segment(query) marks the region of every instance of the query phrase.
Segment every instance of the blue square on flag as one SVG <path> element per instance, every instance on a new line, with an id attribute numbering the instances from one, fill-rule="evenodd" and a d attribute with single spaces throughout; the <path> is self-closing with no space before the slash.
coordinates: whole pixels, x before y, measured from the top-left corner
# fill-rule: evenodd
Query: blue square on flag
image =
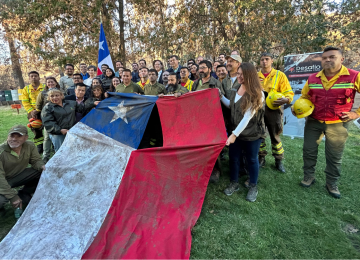
<path id="1" fill-rule="evenodd" d="M 133 148 L 137 149 L 140 143 L 144 133 L 153 108 L 158 98 L 155 96 L 145 96 L 129 93 L 111 93 L 113 96 L 104 100 L 93 110 L 85 117 L 80 121 L 99 132 Z"/>

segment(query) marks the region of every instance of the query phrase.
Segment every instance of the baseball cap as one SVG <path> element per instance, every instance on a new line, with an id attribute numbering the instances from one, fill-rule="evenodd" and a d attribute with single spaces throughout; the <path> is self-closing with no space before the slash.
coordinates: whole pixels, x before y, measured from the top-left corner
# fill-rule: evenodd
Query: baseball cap
<path id="1" fill-rule="evenodd" d="M 227 61 L 228 58 L 231 58 L 241 63 L 242 63 L 242 57 L 241 59 L 240 55 L 238 55 L 232 54 L 234 55 L 227 56 L 225 57 Z"/>
<path id="2" fill-rule="evenodd" d="M 27 126 L 20 125 L 16 125 L 12 127 L 9 131 L 8 135 L 12 134 L 13 133 L 17 133 L 21 135 L 28 135 L 28 131 L 26 127 Z"/>

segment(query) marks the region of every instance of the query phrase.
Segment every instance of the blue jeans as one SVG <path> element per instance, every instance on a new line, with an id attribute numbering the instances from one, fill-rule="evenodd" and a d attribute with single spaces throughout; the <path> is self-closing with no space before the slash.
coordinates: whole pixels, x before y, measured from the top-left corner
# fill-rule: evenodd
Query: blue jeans
<path id="1" fill-rule="evenodd" d="M 240 165 L 240 161 L 242 158 L 242 152 L 244 149 L 245 155 L 247 162 L 247 169 L 249 173 L 250 177 L 250 184 L 257 184 L 259 169 L 258 154 L 261 142 L 261 139 L 253 141 L 244 141 L 237 138 L 234 143 L 229 146 L 229 154 L 230 174 L 230 178 L 231 182 L 238 182 L 239 176 Z"/>
<path id="2" fill-rule="evenodd" d="M 49 134 L 49 136 L 54 146 L 55 153 L 56 152 L 57 152 L 61 146 L 66 136 L 67 135 L 57 135 Z"/>

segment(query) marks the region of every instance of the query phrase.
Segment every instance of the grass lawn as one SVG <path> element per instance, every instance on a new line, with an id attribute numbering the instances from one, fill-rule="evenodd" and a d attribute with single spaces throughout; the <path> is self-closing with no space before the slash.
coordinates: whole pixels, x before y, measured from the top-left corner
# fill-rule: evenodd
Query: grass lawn
<path id="1" fill-rule="evenodd" d="M 191 258 L 203 259 L 210 258 L 350 258 L 360 258 L 360 203 L 359 199 L 360 189 L 360 130 L 351 123 L 350 132 L 343 158 L 342 177 L 339 187 L 342 195 L 342 199 L 335 199 L 329 196 L 325 188 L 325 171 L 324 142 L 320 145 L 317 169 L 317 182 L 311 188 L 302 188 L 299 184 L 302 178 L 302 139 L 296 139 L 292 140 L 288 137 L 282 137 L 286 157 L 285 162 L 287 173 L 283 174 L 274 169 L 274 160 L 271 156 L 267 156 L 267 166 L 261 170 L 259 178 L 259 194 L 256 203 L 250 203 L 245 201 L 247 190 L 242 188 L 231 196 L 224 195 L 223 191 L 228 183 L 228 161 L 223 162 L 223 174 L 219 183 L 209 185 L 200 217 L 192 232 L 193 237 L 191 254 Z M 16 111 L 9 108 L 0 108 L 0 141 L 4 141 L 11 126 L 18 123 L 27 124 L 27 119 L 23 109 L 19 116 Z M 5 218 L 0 219 L 0 240 L 7 234 L 15 222 L 13 212 L 7 204 L 8 211 Z"/>

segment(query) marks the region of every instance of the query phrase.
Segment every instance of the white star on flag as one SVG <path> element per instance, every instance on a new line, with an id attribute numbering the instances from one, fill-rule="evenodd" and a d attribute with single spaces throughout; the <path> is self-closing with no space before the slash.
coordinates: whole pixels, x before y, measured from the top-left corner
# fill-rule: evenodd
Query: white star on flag
<path id="1" fill-rule="evenodd" d="M 121 118 L 127 125 L 128 123 L 126 116 L 126 113 L 135 107 L 133 106 L 124 107 L 124 101 L 123 101 L 117 106 L 111 107 L 109 106 L 108 108 L 114 111 L 114 115 L 111 121 L 109 122 L 111 123 L 119 118 Z"/>
<path id="2" fill-rule="evenodd" d="M 105 41 L 101 41 L 100 43 L 99 41 L 99 50 L 102 49 L 100 50 L 104 50 L 103 46 L 102 46 L 104 42 Z"/>

